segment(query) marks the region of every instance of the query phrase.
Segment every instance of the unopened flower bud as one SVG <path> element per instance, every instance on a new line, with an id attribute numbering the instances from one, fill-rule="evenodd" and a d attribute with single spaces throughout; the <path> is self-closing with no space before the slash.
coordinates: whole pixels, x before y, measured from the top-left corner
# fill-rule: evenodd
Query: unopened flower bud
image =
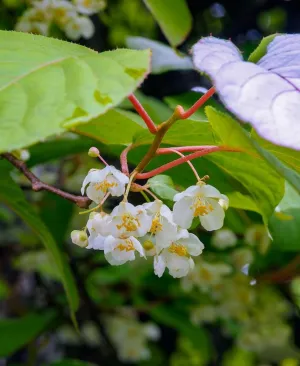
<path id="1" fill-rule="evenodd" d="M 87 247 L 88 243 L 88 239 L 87 235 L 85 231 L 75 230 L 71 232 L 71 239 L 73 243 L 81 247 Z"/>
<path id="2" fill-rule="evenodd" d="M 14 156 L 20 160 L 25 161 L 26 161 L 30 158 L 30 154 L 28 150 L 24 149 L 19 149 L 21 150 L 15 150 L 13 153 Z"/>
<path id="3" fill-rule="evenodd" d="M 91 157 L 95 158 L 99 156 L 100 154 L 99 150 L 95 147 L 91 147 L 88 152 L 88 155 Z"/>
<path id="4" fill-rule="evenodd" d="M 220 198 L 218 204 L 219 202 L 219 204 L 223 209 L 225 212 L 229 207 L 229 202 L 228 197 L 222 194 L 222 196 L 221 194 L 222 198 Z"/>

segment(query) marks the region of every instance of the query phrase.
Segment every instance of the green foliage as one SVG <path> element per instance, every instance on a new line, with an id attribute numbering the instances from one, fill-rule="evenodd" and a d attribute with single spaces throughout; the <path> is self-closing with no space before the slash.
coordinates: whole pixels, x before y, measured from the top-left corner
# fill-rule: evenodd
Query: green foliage
<path id="1" fill-rule="evenodd" d="M 255 63 L 256 63 L 266 54 L 269 43 L 274 39 L 277 34 L 273 34 L 263 38 L 259 45 L 250 55 L 248 59 L 248 61 Z"/>
<path id="2" fill-rule="evenodd" d="M 165 200 L 170 200 L 172 201 L 175 194 L 178 193 L 175 188 L 174 184 L 172 180 L 169 176 L 165 175 L 158 175 L 148 180 L 148 184 L 150 185 L 150 189 L 162 199 Z"/>
<path id="3" fill-rule="evenodd" d="M 299 236 L 300 214 L 300 195 L 293 187 L 288 184 L 286 184 L 285 194 L 282 200 L 278 206 L 278 210 L 271 217 L 269 225 L 270 233 L 273 239 L 272 245 L 278 250 L 283 251 L 299 251 Z"/>
<path id="4" fill-rule="evenodd" d="M 51 135 L 63 132 L 65 128 L 69 128 L 77 124 L 86 122 L 104 113 L 110 108 L 118 104 L 140 84 L 149 71 L 150 55 L 149 51 L 137 51 L 121 49 L 100 54 L 78 45 L 40 36 L 2 31 L 0 35 L 1 49 L 1 57 L 3 61 L 14 61 L 2 64 L 2 71 L 0 81 L 1 136 L 0 141 L 0 151 L 10 151 L 39 141 Z"/>
<path id="5" fill-rule="evenodd" d="M 20 318 L 16 319 L 0 319 L 0 357 L 8 356 L 29 342 L 33 340 L 42 332 L 47 328 L 51 327 L 56 316 L 56 313 L 52 311 L 48 311 L 40 314 L 36 313 L 32 313 Z"/>
<path id="6" fill-rule="evenodd" d="M 74 316 L 79 304 L 79 297 L 74 279 L 65 257 L 45 225 L 28 202 L 26 200 L 22 191 L 9 175 L 9 171 L 5 170 L 5 164 L 1 165 L 1 170 L 4 174 L 4 175 L 0 182 L 0 200 L 13 210 L 17 215 L 21 217 L 24 221 L 41 240 L 52 257 L 56 266 L 67 295 L 71 311 Z"/>
<path id="7" fill-rule="evenodd" d="M 229 195 L 232 207 L 254 210 L 261 213 L 266 223 L 284 194 L 284 180 L 258 155 L 249 135 L 234 119 L 229 116 L 210 107 L 206 107 L 206 112 L 209 120 L 213 128 L 221 140 L 221 144 L 231 148 L 236 148 L 241 149 L 241 153 L 238 152 L 212 155 L 209 158 L 241 183 L 247 192 L 239 192 Z"/>
<path id="8" fill-rule="evenodd" d="M 65 360 L 57 361 L 46 366 L 95 366 L 95 364 L 94 363 L 86 362 L 80 360 L 70 359 L 63 359 Z"/>
<path id="9" fill-rule="evenodd" d="M 178 46 L 180 44 L 184 41 L 191 29 L 192 23 L 192 17 L 190 13 L 185 0 L 166 0 L 162 1 L 152 0 L 143 0 L 149 9 L 152 13 L 170 44 L 174 47 Z"/>

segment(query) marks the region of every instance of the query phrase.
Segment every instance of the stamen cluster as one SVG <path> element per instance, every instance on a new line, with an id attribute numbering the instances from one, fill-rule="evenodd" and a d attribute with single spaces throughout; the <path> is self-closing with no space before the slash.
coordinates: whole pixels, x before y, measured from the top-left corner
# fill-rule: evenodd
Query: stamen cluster
<path id="1" fill-rule="evenodd" d="M 81 231 L 74 230 L 71 235 L 73 243 L 85 248 L 103 251 L 106 259 L 111 265 L 121 265 L 129 261 L 135 260 L 137 252 L 143 258 L 153 257 L 154 271 L 157 276 L 161 277 L 167 267 L 171 276 L 178 278 L 186 276 L 194 267 L 194 261 L 192 257 L 198 256 L 202 253 L 204 246 L 197 236 L 187 230 L 191 227 L 193 221 L 198 218 L 205 229 L 209 231 L 220 229 L 223 225 L 225 215 L 224 210 L 228 205 L 228 199 L 215 188 L 200 180 L 197 184 L 174 196 L 174 203 L 173 211 L 159 199 L 136 206 L 127 201 L 127 194 L 130 188 L 131 179 L 113 166 L 107 165 L 104 169 L 98 170 L 94 169 L 90 171 L 84 180 L 81 191 L 98 205 L 91 212 L 85 229 Z M 123 201 L 114 208 L 110 214 L 103 211 L 103 203 L 110 195 L 118 197 L 124 195 Z M 96 212 L 97 208 L 101 212 Z"/>

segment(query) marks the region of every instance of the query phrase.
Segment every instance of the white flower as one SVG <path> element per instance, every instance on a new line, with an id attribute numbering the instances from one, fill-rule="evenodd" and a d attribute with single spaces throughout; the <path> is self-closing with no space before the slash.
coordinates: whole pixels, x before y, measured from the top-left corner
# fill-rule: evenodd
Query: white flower
<path id="1" fill-rule="evenodd" d="M 98 213 L 92 212 L 89 219 L 87 223 L 87 227 L 89 231 L 90 235 L 88 239 L 88 241 L 89 245 L 85 248 L 90 249 L 104 250 L 104 242 L 107 236 L 110 234 L 108 228 L 108 224 L 110 220 L 110 216 L 104 213 Z"/>
<path id="2" fill-rule="evenodd" d="M 242 269 L 245 265 L 249 265 L 253 262 L 254 258 L 254 256 L 251 250 L 252 249 L 244 248 L 239 248 L 235 250 L 234 250 L 231 256 L 234 266 L 238 269 Z"/>
<path id="3" fill-rule="evenodd" d="M 259 224 L 251 226 L 246 230 L 245 235 L 245 242 L 250 245 L 253 246 L 257 246 L 260 253 L 264 254 L 267 250 L 270 244 L 271 240 L 269 234 L 264 225 L 260 225 Z"/>
<path id="4" fill-rule="evenodd" d="M 91 15 L 100 11 L 101 10 L 103 10 L 105 6 L 105 1 L 103 0 L 74 0 L 74 3 L 78 12 L 87 15 Z"/>
<path id="5" fill-rule="evenodd" d="M 183 192 L 175 195 L 174 200 L 176 202 L 174 206 L 174 221 L 183 228 L 188 229 L 191 225 L 194 217 L 199 217 L 201 223 L 204 228 L 209 231 L 220 229 L 223 225 L 225 213 L 219 202 L 220 199 L 224 200 L 224 196 L 214 187 L 201 183 L 202 184 L 190 187 Z"/>
<path id="6" fill-rule="evenodd" d="M 148 339 L 155 341 L 156 341 L 161 337 L 161 333 L 160 328 L 155 324 L 150 322 L 145 324 L 143 329 L 144 333 Z"/>
<path id="7" fill-rule="evenodd" d="M 224 228 L 219 230 L 214 233 L 212 237 L 211 244 L 215 247 L 221 249 L 223 249 L 235 246 L 237 242 L 237 237 L 233 231 L 229 229 Z"/>
<path id="8" fill-rule="evenodd" d="M 178 235 L 178 239 L 174 242 L 167 248 L 163 250 L 161 254 L 154 260 L 154 268 L 155 272 L 159 277 L 163 274 L 164 270 L 164 266 L 168 268 L 170 275 L 175 278 L 179 278 L 187 275 L 194 267 L 194 262 L 191 256 L 199 256 L 202 252 L 204 248 L 203 244 L 196 235 L 189 233 L 185 230 L 181 230 L 181 231 Z"/>
<path id="9" fill-rule="evenodd" d="M 86 177 L 83 182 L 81 190 L 83 196 L 86 190 L 87 196 L 96 203 L 100 203 L 108 192 L 113 196 L 120 196 L 124 194 L 125 190 L 125 186 L 128 182 L 129 178 L 121 172 L 112 166 L 107 166 L 103 169 L 99 170 L 91 170 Z"/>
<path id="10" fill-rule="evenodd" d="M 216 306 L 212 305 L 202 305 L 198 307 L 191 310 L 191 320 L 195 325 L 199 325 L 203 323 L 204 322 L 210 323 L 215 321 L 218 317 L 218 310 Z"/>
<path id="11" fill-rule="evenodd" d="M 146 257 L 147 256 L 153 256 L 157 254 L 156 246 L 156 242 L 155 237 L 152 236 L 148 234 L 147 234 L 139 239 L 144 249 Z"/>
<path id="12" fill-rule="evenodd" d="M 208 290 L 209 287 L 214 286 L 219 284 L 223 281 L 224 277 L 232 272 L 232 267 L 229 265 L 225 263 L 215 263 L 215 264 L 203 261 L 201 261 L 197 266 L 197 270 L 198 274 L 197 283 L 199 287 L 203 290 Z"/>
<path id="13" fill-rule="evenodd" d="M 50 4 L 50 10 L 54 21 L 61 26 L 62 26 L 71 21 L 77 18 L 78 18 L 75 7 L 68 1 L 62 0 L 52 0 Z"/>
<path id="14" fill-rule="evenodd" d="M 87 247 L 88 243 L 88 239 L 87 235 L 85 231 L 83 231 L 75 230 L 71 232 L 71 239 L 73 243 L 81 247 Z"/>
<path id="15" fill-rule="evenodd" d="M 90 18 L 85 17 L 81 16 L 71 17 L 67 22 L 64 27 L 64 30 L 68 38 L 74 41 L 78 40 L 82 37 L 86 39 L 87 39 L 91 38 L 94 33 L 95 29 L 94 25 Z"/>
<path id="16" fill-rule="evenodd" d="M 22 16 L 18 21 L 15 28 L 17 31 L 37 34 L 48 35 L 48 34 L 50 23 L 49 17 L 45 11 L 39 9 L 31 8 L 24 12 Z"/>
<path id="17" fill-rule="evenodd" d="M 141 256 L 145 257 L 144 249 L 138 240 L 132 236 L 125 239 L 116 238 L 110 235 L 104 240 L 104 253 L 107 260 L 111 265 L 121 265 L 129 261 L 133 261 L 135 258 L 135 251 L 138 251 Z"/>
<path id="18" fill-rule="evenodd" d="M 155 236 L 156 249 L 158 254 L 162 249 L 169 247 L 173 241 L 176 241 L 178 234 L 178 229 L 177 225 L 173 221 L 173 216 L 171 210 L 159 200 L 149 203 L 143 205 L 147 212 L 152 218 L 152 223 L 149 232 L 151 236 Z"/>
<path id="19" fill-rule="evenodd" d="M 130 236 L 141 237 L 145 235 L 149 230 L 151 226 L 151 216 L 149 216 L 143 206 L 136 206 L 136 207 L 129 203 L 125 202 L 121 202 L 119 205 L 114 208 L 110 215 L 111 219 L 109 226 L 110 233 L 115 237 L 125 238 Z"/>

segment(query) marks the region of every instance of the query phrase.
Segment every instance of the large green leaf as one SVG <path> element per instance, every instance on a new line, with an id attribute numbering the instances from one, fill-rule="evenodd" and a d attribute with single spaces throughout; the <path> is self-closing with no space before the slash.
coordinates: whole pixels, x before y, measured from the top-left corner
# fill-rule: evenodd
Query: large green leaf
<path id="1" fill-rule="evenodd" d="M 46 366 L 97 366 L 93 363 L 92 363 L 84 361 L 72 359 L 62 359 L 64 360 L 57 361 Z"/>
<path id="2" fill-rule="evenodd" d="M 141 83 L 148 72 L 150 61 L 150 50 L 139 51 L 122 49 L 106 52 L 100 54 L 90 49 L 71 43 L 36 35 L 14 32 L 0 31 L 0 52 L 1 64 L 0 87 L 0 152 L 13 150 L 34 143 L 51 135 L 61 133 L 64 128 L 68 128 L 80 123 L 86 122 L 104 113 L 110 108 L 118 104 L 136 88 Z"/>
<path id="3" fill-rule="evenodd" d="M 153 177 L 148 180 L 147 184 L 149 184 L 151 190 L 161 198 L 165 200 L 170 200 L 172 201 L 174 197 L 178 192 L 175 188 L 174 184 L 172 180 L 169 176 L 165 175 L 158 175 Z"/>
<path id="4" fill-rule="evenodd" d="M 0 182 L 0 201 L 3 202 L 19 215 L 39 238 L 43 243 L 51 255 L 56 265 L 66 292 L 72 313 L 73 314 L 77 310 L 79 303 L 79 297 L 76 285 L 68 263 L 44 223 L 35 212 L 28 202 L 26 200 L 22 191 L 16 183 L 11 178 L 4 162 L 1 162 L 1 167 L 0 167 L 2 176 Z"/>
<path id="5" fill-rule="evenodd" d="M 247 132 L 230 116 L 211 107 L 207 107 L 206 112 L 209 120 L 214 130 L 218 135 L 221 140 L 221 144 L 231 147 L 238 148 L 245 152 L 237 153 L 221 153 L 209 155 L 209 159 L 230 175 L 237 179 L 247 191 L 245 195 L 240 192 L 233 193 L 231 199 L 231 205 L 238 208 L 243 208 L 257 211 L 261 213 L 266 223 L 284 194 L 284 180 L 259 154 Z"/>
<path id="6" fill-rule="evenodd" d="M 287 183 L 284 197 L 278 206 L 278 211 L 270 218 L 269 227 L 270 232 L 273 239 L 272 246 L 277 249 L 283 251 L 294 251 L 299 252 L 300 248 L 299 236 L 300 216 L 300 195 L 292 186 Z"/>
<path id="7" fill-rule="evenodd" d="M 161 1 L 155 0 L 143 0 L 153 15 L 171 45 L 175 47 L 183 42 L 187 36 L 191 29 L 192 25 L 192 17 L 185 0 L 165 0 Z"/>
<path id="8" fill-rule="evenodd" d="M 131 143 L 133 137 L 136 133 L 144 131 L 146 128 L 144 123 L 140 117 L 137 114 L 119 109 L 113 109 L 86 124 L 77 126 L 73 130 L 78 133 L 84 135 L 88 137 L 95 138 L 101 142 L 107 144 L 121 144 L 126 145 Z"/>
<path id="9" fill-rule="evenodd" d="M 49 327 L 55 318 L 56 315 L 55 312 L 49 311 L 44 313 L 38 314 L 37 313 L 29 314 L 21 318 L 11 319 L 0 319 L 0 357 L 5 357 L 10 355 L 37 337 L 45 328 Z"/>

